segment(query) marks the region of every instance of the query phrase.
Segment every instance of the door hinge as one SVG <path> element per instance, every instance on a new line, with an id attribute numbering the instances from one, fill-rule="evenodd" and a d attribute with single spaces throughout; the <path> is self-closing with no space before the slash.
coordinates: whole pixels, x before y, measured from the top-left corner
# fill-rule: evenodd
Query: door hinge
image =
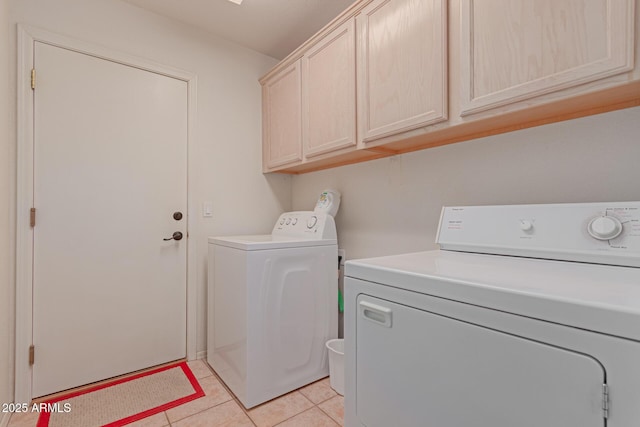
<path id="1" fill-rule="evenodd" d="M 602 403 L 603 415 L 605 419 L 609 419 L 609 409 L 610 405 L 609 392 L 609 387 L 607 384 L 603 384 L 602 390 L 603 396 Z"/>
<path id="2" fill-rule="evenodd" d="M 36 223 L 36 208 L 31 208 L 30 211 L 30 225 L 31 227 L 35 227 Z"/>
<path id="3" fill-rule="evenodd" d="M 34 67 L 31 71 L 31 86 L 32 90 L 35 89 L 36 81 L 36 71 Z"/>
<path id="4" fill-rule="evenodd" d="M 34 345 L 31 345 L 29 348 L 29 364 L 30 366 L 34 364 L 35 356 L 35 349 Z"/>

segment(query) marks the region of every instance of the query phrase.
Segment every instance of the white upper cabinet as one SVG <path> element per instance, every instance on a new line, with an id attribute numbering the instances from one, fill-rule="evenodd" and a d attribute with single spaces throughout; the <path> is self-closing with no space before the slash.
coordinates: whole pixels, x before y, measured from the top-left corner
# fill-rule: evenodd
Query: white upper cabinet
<path id="1" fill-rule="evenodd" d="M 306 158 L 349 147 L 355 147 L 356 143 L 355 45 L 354 20 L 351 19 L 338 27 L 306 52 L 302 59 L 303 105 L 303 153 Z"/>
<path id="2" fill-rule="evenodd" d="M 466 0 L 461 2 L 461 116 L 512 103 L 586 83 L 631 70 L 634 64 L 634 0 Z"/>
<path id="3" fill-rule="evenodd" d="M 634 28 L 640 21 L 640 0 L 357 0 L 330 23 L 295 50 L 260 80 L 263 87 L 263 171 L 268 172 L 303 173 L 448 144 L 539 125 L 640 105 L 640 35 Z"/>
<path id="4" fill-rule="evenodd" d="M 265 170 L 285 165 L 294 164 L 302 160 L 302 135 L 301 112 L 301 74 L 300 61 L 296 61 L 268 78 L 263 84 L 262 92 L 263 104 L 263 162 Z"/>
<path id="5" fill-rule="evenodd" d="M 362 10 L 356 18 L 357 44 L 358 126 L 360 142 L 367 143 L 377 139 L 442 121 L 447 120 L 447 31 L 446 0 L 374 0 Z"/>

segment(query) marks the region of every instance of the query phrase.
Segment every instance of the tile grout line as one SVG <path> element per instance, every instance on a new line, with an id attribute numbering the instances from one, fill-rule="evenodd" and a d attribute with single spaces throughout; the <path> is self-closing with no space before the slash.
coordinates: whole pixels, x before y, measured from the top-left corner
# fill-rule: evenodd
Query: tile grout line
<path id="1" fill-rule="evenodd" d="M 230 400 L 223 401 L 212 406 L 208 407 L 204 409 L 179 419 L 175 420 L 174 423 L 184 420 L 188 418 L 196 415 L 221 405 L 229 402 L 234 399 L 228 399 Z M 202 396 L 205 397 L 207 396 Z"/>
<path id="2" fill-rule="evenodd" d="M 319 403 L 314 403 L 312 400 L 312 404 L 313 402 L 315 406 L 317 406 L 327 401 L 332 399 L 337 396 L 339 396 L 340 395 L 336 393 L 336 395 L 330 397 L 318 402 Z M 308 397 L 306 398 L 309 400 L 311 400 Z M 305 395 L 302 393 L 301 393 L 301 394 Z"/>
<path id="3" fill-rule="evenodd" d="M 344 420 L 342 423 L 342 424 L 337 420 L 330 414 L 318 405 L 317 405 L 319 409 L 331 419 L 339 425 L 343 425 L 344 424 Z M 337 394 L 337 395 L 320 403 L 323 403 L 336 397 L 342 395 Z"/>
<path id="4" fill-rule="evenodd" d="M 306 386 L 303 386 L 289 393 L 297 392 L 313 405 L 313 406 L 291 416 L 279 422 L 272 427 L 276 427 L 289 420 L 299 415 L 312 409 L 315 407 L 328 417 L 335 423 L 339 426 L 341 424 L 332 417 L 332 416 L 322 409 L 319 405 L 340 395 L 337 393 L 333 396 L 319 402 L 317 404 L 301 392 L 299 391 Z M 238 402 L 241 407 L 249 417 L 253 424 L 257 427 L 257 425 L 251 417 L 248 412 L 249 410 L 245 409 L 243 405 L 238 401 Z M 235 399 L 238 399 L 232 393 Z M 274 400 L 278 398 L 272 399 Z"/>
<path id="5" fill-rule="evenodd" d="M 239 400 L 232 392 L 231 395 L 233 396 L 234 400 L 240 407 L 245 414 L 249 419 L 254 426 L 257 427 L 258 427 L 256 423 L 250 415 L 248 411 L 250 411 L 244 407 L 244 406 Z"/>
<path id="6" fill-rule="evenodd" d="M 293 391 L 295 391 L 299 393 L 302 397 L 312 404 L 312 407 L 306 409 L 289 417 L 274 425 L 273 427 L 275 427 L 309 410 L 316 406 L 314 403 L 303 394 L 299 392 L 299 388 Z"/>
<path id="7" fill-rule="evenodd" d="M 318 409 L 327 416 L 337 425 L 339 425 L 333 418 L 321 409 L 318 405 L 315 405 L 311 407 L 280 422 L 273 426 L 273 427 L 277 427 L 281 425 L 287 421 L 297 416 L 316 408 Z"/>
<path id="8" fill-rule="evenodd" d="M 254 421 L 249 414 L 248 411 L 235 395 L 230 389 L 212 368 L 205 362 L 207 367 L 212 373 L 212 374 L 219 382 L 227 392 L 232 398 L 232 399 L 241 409 L 254 426 L 257 427 L 256 423 Z"/>
<path id="9" fill-rule="evenodd" d="M 213 376 L 218 380 L 223 387 L 229 394 L 234 402 L 239 405 L 239 406 L 252 423 L 253 425 L 257 427 L 257 425 L 251 417 L 248 411 L 240 401 L 237 397 L 226 384 L 213 369 L 209 367 L 209 366 L 205 361 L 205 364 L 210 371 L 211 371 Z"/>
<path id="10" fill-rule="evenodd" d="M 234 402 L 238 405 L 245 414 L 252 424 L 256 427 L 258 426 L 250 416 L 247 409 L 244 406 L 226 384 L 212 368 L 207 363 L 203 361 L 206 368 L 210 371 L 212 376 L 214 376 L 227 392 L 231 397 Z M 230 401 L 226 401 L 225 403 Z"/>
<path id="11" fill-rule="evenodd" d="M 209 409 L 217 406 L 221 404 L 226 403 L 226 401 L 205 409 L 201 411 L 194 413 L 182 418 L 178 419 L 173 422 L 170 421 L 167 411 L 164 411 L 165 418 L 167 419 L 168 425 L 170 427 L 172 427 L 174 424 L 192 416 L 196 415 Z M 213 371 L 210 374 L 199 378 L 195 378 L 199 385 L 202 388 L 200 381 L 201 380 L 208 377 L 213 375 Z M 188 362 L 189 368 L 194 376 L 195 377 L 195 374 L 192 369 Z M 207 364 L 203 365 L 210 371 L 211 371 Z M 206 394 L 202 397 L 206 397 Z"/>
<path id="12" fill-rule="evenodd" d="M 206 411 L 212 408 L 216 407 L 233 400 L 234 395 L 230 393 L 231 399 L 227 400 L 206 408 L 202 410 L 176 420 L 173 422 L 170 421 L 168 416 L 167 411 L 164 412 L 170 427 L 175 423 L 179 423 L 178 422 Z M 218 377 L 212 371 L 212 374 L 200 378 L 196 378 L 196 380 L 200 385 L 200 380 L 213 376 L 216 378 Z M 204 394 L 206 395 L 202 397 L 206 397 L 208 395 Z M 207 369 L 211 370 L 207 366 Z M 222 385 L 222 381 L 218 381 L 221 383 Z M 202 387 L 202 385 L 199 386 Z"/>

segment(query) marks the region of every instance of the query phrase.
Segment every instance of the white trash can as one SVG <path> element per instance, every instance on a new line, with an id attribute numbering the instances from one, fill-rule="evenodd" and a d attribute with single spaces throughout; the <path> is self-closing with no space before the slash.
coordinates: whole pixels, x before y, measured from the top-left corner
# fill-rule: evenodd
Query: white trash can
<path id="1" fill-rule="evenodd" d="M 326 346 L 328 350 L 329 358 L 330 386 L 340 395 L 344 395 L 344 339 L 333 339 L 326 342 Z"/>

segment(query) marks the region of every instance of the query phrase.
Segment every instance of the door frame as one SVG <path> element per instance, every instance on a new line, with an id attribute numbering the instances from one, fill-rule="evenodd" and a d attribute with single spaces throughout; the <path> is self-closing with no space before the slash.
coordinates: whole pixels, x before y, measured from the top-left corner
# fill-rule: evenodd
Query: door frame
<path id="1" fill-rule="evenodd" d="M 36 41 L 129 66 L 184 81 L 187 85 L 188 98 L 187 115 L 187 235 L 187 244 L 186 311 L 187 317 L 186 354 L 189 361 L 197 358 L 197 297 L 196 238 L 197 234 L 196 207 L 194 198 L 195 180 L 195 157 L 193 148 L 195 141 L 195 122 L 197 110 L 197 76 L 192 73 L 153 62 L 149 60 L 30 26 L 18 24 L 17 97 L 17 154 L 16 235 L 16 319 L 15 360 L 15 402 L 30 402 L 32 398 L 32 379 L 33 371 L 28 359 L 29 347 L 33 342 L 33 267 L 34 233 L 30 225 L 29 217 L 34 198 L 34 101 L 31 79 L 34 57 L 34 45 Z"/>

